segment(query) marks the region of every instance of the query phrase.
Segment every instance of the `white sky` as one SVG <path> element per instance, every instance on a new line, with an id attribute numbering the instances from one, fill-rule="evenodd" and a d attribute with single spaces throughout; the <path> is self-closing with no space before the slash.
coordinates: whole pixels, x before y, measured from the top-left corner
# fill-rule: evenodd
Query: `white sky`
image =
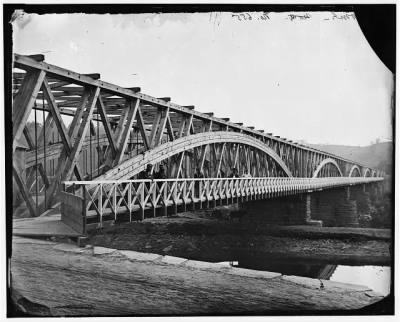
<path id="1" fill-rule="evenodd" d="M 391 138 L 391 109 L 392 74 L 379 59 L 370 47 L 355 20 L 332 20 L 332 13 L 310 13 L 311 19 L 290 21 L 287 13 L 271 13 L 268 20 L 257 19 L 261 13 L 251 13 L 252 20 L 240 21 L 230 13 L 108 15 L 65 14 L 49 15 L 25 14 L 14 22 L 14 52 L 22 54 L 45 54 L 47 62 L 82 73 L 100 73 L 103 80 L 125 87 L 141 87 L 144 93 L 157 97 L 171 97 L 174 103 L 185 105 L 195 105 L 200 112 L 213 112 L 218 117 L 229 117 L 234 122 L 239 122 L 294 140 L 305 140 L 310 143 L 321 143 L 355 145 L 366 145 L 378 138 L 382 140 Z"/>

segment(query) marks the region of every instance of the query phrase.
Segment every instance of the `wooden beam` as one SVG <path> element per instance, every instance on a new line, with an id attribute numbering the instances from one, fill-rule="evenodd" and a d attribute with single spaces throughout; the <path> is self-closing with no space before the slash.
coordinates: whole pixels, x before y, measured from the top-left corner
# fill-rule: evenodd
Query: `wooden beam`
<path id="1" fill-rule="evenodd" d="M 137 121 L 137 125 L 139 128 L 145 147 L 146 151 L 150 149 L 150 147 L 148 139 L 146 132 L 145 125 L 142 114 L 141 109 L 141 107 L 139 106 L 136 117 Z"/>
<path id="2" fill-rule="evenodd" d="M 193 116 L 192 114 L 186 117 L 187 121 L 187 124 L 185 124 L 185 134 L 187 137 L 190 133 L 191 128 L 192 126 Z"/>
<path id="3" fill-rule="evenodd" d="M 98 73 L 90 73 L 88 74 L 83 74 L 84 76 L 92 78 L 93 80 L 97 80 L 101 78 L 101 75 Z"/>
<path id="4" fill-rule="evenodd" d="M 210 145 L 204 145 L 201 153 L 200 164 L 200 171 L 203 171 L 203 168 L 207 152 L 207 150 L 209 146 Z"/>
<path id="5" fill-rule="evenodd" d="M 54 83 L 49 84 L 50 88 L 53 89 L 57 89 L 58 91 L 58 88 L 63 86 L 71 84 L 69 83 L 71 82 L 63 81 L 59 81 Z"/>
<path id="6" fill-rule="evenodd" d="M 31 151 L 36 151 L 39 146 L 38 147 L 33 144 L 33 140 L 29 132 L 25 126 L 24 130 L 24 134 L 29 147 Z M 49 181 L 45 171 L 41 163 L 37 164 L 34 165 L 38 167 L 38 168 L 40 175 L 41 176 L 46 187 L 50 186 L 49 185 Z"/>
<path id="7" fill-rule="evenodd" d="M 36 149 L 36 147 L 31 137 L 29 132 L 26 127 L 26 125 L 23 130 L 23 133 L 24 135 L 30 150 L 32 150 Z"/>
<path id="8" fill-rule="evenodd" d="M 139 87 L 127 87 L 129 88 L 124 88 L 132 91 L 135 93 L 137 93 L 141 91 L 141 88 Z"/>
<path id="9" fill-rule="evenodd" d="M 24 79 L 23 85 L 18 92 L 14 100 L 13 107 L 13 151 L 15 151 L 15 143 L 19 140 L 33 106 L 37 95 L 39 91 L 43 81 L 45 77 L 45 71 L 39 71 L 35 70 L 27 73 Z"/>
<path id="10" fill-rule="evenodd" d="M 36 54 L 32 55 L 28 55 L 26 56 L 38 62 L 43 62 L 45 60 L 45 56 L 42 54 Z"/>
<path id="11" fill-rule="evenodd" d="M 56 103 L 48 84 L 46 79 L 44 79 L 43 84 L 43 91 L 47 101 L 55 123 L 57 127 L 62 140 L 65 146 L 68 155 L 70 155 L 71 151 L 71 144 L 70 139 L 68 135 L 67 130 L 62 119 Z"/>
<path id="12" fill-rule="evenodd" d="M 79 155 L 80 149 L 85 138 L 86 130 L 90 123 L 91 117 L 99 95 L 100 89 L 98 88 L 92 89 L 88 88 L 82 100 L 82 102 L 76 113 L 69 129 L 69 134 L 71 138 L 71 142 L 74 146 L 69 158 L 64 147 L 57 164 L 56 175 L 57 180 L 53 182 L 49 189 L 49 190 L 46 208 L 51 206 L 56 196 L 56 192 L 60 182 L 66 180 L 67 177 L 71 175 L 75 168 L 75 158 Z"/>
<path id="13" fill-rule="evenodd" d="M 160 122 L 155 138 L 153 145 L 153 147 L 158 146 L 161 142 L 162 137 L 164 132 L 169 114 L 169 109 L 165 110 L 164 110 L 161 112 L 162 114 Z"/>
<path id="14" fill-rule="evenodd" d="M 159 124 L 162 117 L 163 110 L 160 108 L 158 108 L 157 112 L 154 118 L 153 117 L 153 122 L 151 130 L 150 139 L 150 148 L 153 148 L 155 144 L 155 140 L 156 134 L 158 130 Z"/>
<path id="15" fill-rule="evenodd" d="M 221 151 L 219 158 L 219 160 L 216 175 L 217 173 L 217 177 L 220 177 L 220 173 L 222 161 L 224 154 L 226 143 L 223 143 Z"/>
<path id="16" fill-rule="evenodd" d="M 122 135 L 124 127 L 126 121 L 130 110 L 130 106 L 128 102 L 126 109 L 125 107 L 120 117 L 118 119 L 117 127 L 115 130 L 116 142 L 116 146 L 120 146 L 121 138 L 122 140 Z"/>
<path id="17" fill-rule="evenodd" d="M 133 120 L 135 119 L 139 105 L 139 100 L 137 99 L 129 102 L 129 112 L 127 118 L 127 122 L 124 127 L 122 133 L 121 140 L 115 160 L 113 164 L 113 166 L 114 166 L 118 165 L 121 161 L 123 157 L 129 137 L 132 126 Z"/>
<path id="18" fill-rule="evenodd" d="M 87 107 L 82 119 L 73 148 L 66 167 L 62 176 L 63 180 L 68 180 L 72 173 L 74 169 L 77 157 L 78 157 L 82 147 L 87 130 L 89 127 L 89 122 L 92 116 L 94 108 L 96 105 L 100 92 L 100 88 L 95 88 L 92 93 L 92 97 L 91 97 L 89 106 Z"/>
<path id="19" fill-rule="evenodd" d="M 115 141 L 107 115 L 105 111 L 104 105 L 100 96 L 100 94 L 97 100 L 97 109 L 99 113 L 102 120 L 105 131 L 110 145 L 109 145 L 111 149 L 114 156 L 117 154 L 117 149 Z"/>
<path id="20" fill-rule="evenodd" d="M 13 162 L 13 176 L 21 194 L 32 217 L 36 217 L 36 208 L 28 190 L 27 191 L 26 186 L 23 181 L 19 174 L 19 170 L 18 172 L 17 167 Z"/>
<path id="21" fill-rule="evenodd" d="M 167 117 L 166 125 L 167 129 L 168 136 L 169 134 L 170 141 L 173 141 L 175 138 L 174 131 L 171 123 L 170 116 L 169 114 Z"/>
<path id="22" fill-rule="evenodd" d="M 179 175 L 182 170 L 183 158 L 184 160 L 185 155 L 185 151 L 184 151 L 180 153 L 182 154 L 181 155 L 179 159 L 179 163 L 177 172 L 176 177 L 177 178 L 179 178 Z"/>

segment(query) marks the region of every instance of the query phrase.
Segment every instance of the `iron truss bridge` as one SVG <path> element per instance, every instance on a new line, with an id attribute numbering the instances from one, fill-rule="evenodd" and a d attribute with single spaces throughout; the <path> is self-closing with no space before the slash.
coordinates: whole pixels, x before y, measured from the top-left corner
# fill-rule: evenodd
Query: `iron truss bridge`
<path id="1" fill-rule="evenodd" d="M 175 215 L 178 211 L 178 206 L 181 206 L 181 211 L 191 210 L 214 207 L 218 205 L 228 205 L 246 201 L 272 198 L 342 187 L 383 181 L 383 178 L 369 177 L 337 177 L 315 178 L 273 177 L 263 177 L 259 178 L 228 178 L 194 179 L 138 180 L 84 181 L 64 182 L 64 190 L 61 194 L 62 202 L 62 212 L 64 221 L 82 233 L 91 228 L 102 227 L 104 221 L 117 221 L 119 216 L 124 217 L 128 221 L 145 219 L 145 210 L 150 210 L 154 218 L 158 209 L 162 211 L 162 215 L 168 215 L 168 208 Z M 70 190 L 74 193 L 65 192 Z"/>
<path id="2" fill-rule="evenodd" d="M 223 178 L 229 175 L 233 166 L 237 169 L 240 176 L 247 175 L 271 182 L 267 178 L 313 179 L 314 184 L 323 178 L 343 178 L 347 184 L 357 183 L 362 178 L 378 178 L 383 176 L 383 172 L 281 137 L 237 123 L 230 122 L 229 118 L 217 118 L 211 113 L 202 113 L 195 110 L 194 106 L 183 106 L 172 103 L 169 97 L 156 98 L 142 93 L 139 87 L 126 88 L 102 81 L 99 74 L 81 74 L 44 62 L 44 55 L 25 56 L 14 54 L 12 90 L 13 94 L 12 115 L 14 196 L 25 204 L 31 215 L 35 216 L 59 204 L 62 182 L 121 180 L 136 179 L 137 174 L 151 162 L 154 171 L 158 171 L 160 164 L 164 165 L 167 177 L 172 179 L 193 178 L 196 172 L 201 172 L 205 178 Z M 170 185 L 181 185 L 180 180 L 173 183 L 164 183 L 164 190 L 173 189 Z M 216 179 L 204 180 L 204 187 L 209 186 Z M 98 191 L 103 191 L 104 185 L 100 184 Z M 106 195 L 113 191 L 106 190 Z"/>

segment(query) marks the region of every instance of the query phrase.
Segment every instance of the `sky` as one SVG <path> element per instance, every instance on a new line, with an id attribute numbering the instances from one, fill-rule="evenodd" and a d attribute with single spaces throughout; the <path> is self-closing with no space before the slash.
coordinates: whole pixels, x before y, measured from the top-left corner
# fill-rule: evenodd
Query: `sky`
<path id="1" fill-rule="evenodd" d="M 238 17 L 228 12 L 212 12 L 206 13 L 101 15 L 89 14 L 57 14 L 41 15 L 24 13 L 13 22 L 13 51 L 20 54 L 44 54 L 47 62 L 81 73 L 100 73 L 103 80 L 125 87 L 141 87 L 143 93 L 157 97 L 171 97 L 173 103 L 184 105 L 194 105 L 199 112 L 214 112 L 215 117 L 229 117 L 232 122 L 240 122 L 292 140 L 318 144 L 338 144 L 364 146 L 378 140 L 383 141 L 391 139 L 392 130 L 391 99 L 393 84 L 391 73 L 372 50 L 353 16 L 327 12 L 297 13 L 271 13 L 264 15 L 260 12 L 250 12 Z"/>

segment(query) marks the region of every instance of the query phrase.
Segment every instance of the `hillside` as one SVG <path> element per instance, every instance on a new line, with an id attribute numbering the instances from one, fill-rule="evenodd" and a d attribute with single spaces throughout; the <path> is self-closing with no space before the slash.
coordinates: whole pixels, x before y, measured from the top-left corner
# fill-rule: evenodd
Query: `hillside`
<path id="1" fill-rule="evenodd" d="M 307 144 L 310 146 L 342 157 L 371 167 L 378 168 L 383 170 L 389 175 L 392 171 L 392 164 L 393 146 L 393 142 L 384 142 L 362 147 L 356 146 L 334 145 L 319 145 Z"/>

